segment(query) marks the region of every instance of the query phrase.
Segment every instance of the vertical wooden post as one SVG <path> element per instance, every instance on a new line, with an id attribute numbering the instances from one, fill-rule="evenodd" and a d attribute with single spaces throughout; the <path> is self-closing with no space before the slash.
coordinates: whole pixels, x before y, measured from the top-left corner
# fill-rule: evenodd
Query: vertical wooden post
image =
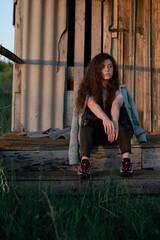
<path id="1" fill-rule="evenodd" d="M 114 0 L 114 16 L 113 21 L 114 23 L 113 28 L 116 28 L 117 30 L 118 26 L 118 0 Z M 114 38 L 113 43 L 114 41 L 113 48 L 113 56 L 115 59 L 117 63 L 118 60 L 118 45 L 117 47 L 118 43 L 118 39 L 116 38 Z"/>
<path id="2" fill-rule="evenodd" d="M 118 40 L 119 46 L 118 51 L 119 59 L 118 63 L 120 66 L 120 70 L 119 70 L 121 78 L 121 83 L 125 84 L 124 83 L 124 50 L 125 52 L 124 47 L 124 40 L 125 42 L 124 38 L 125 34 L 123 31 L 118 33 L 119 35 L 119 42 Z"/>
<path id="3" fill-rule="evenodd" d="M 23 127 L 21 123 L 21 84 L 22 70 L 23 66 L 15 63 L 13 66 L 13 78 L 12 97 L 12 125 L 11 127 L 12 131 L 18 130 L 22 130 L 24 128 Z M 23 1 L 17 1 L 16 5 L 15 6 L 15 42 L 14 51 L 17 56 L 21 58 L 22 58 L 22 44 L 23 36 L 22 38 L 23 24 L 23 15 L 24 5 Z"/>
<path id="4" fill-rule="evenodd" d="M 160 102 L 159 98 L 160 90 L 160 76 L 159 72 L 160 60 L 159 54 L 160 54 L 159 48 L 159 44 L 160 36 L 159 31 L 160 15 L 159 17 L 160 11 L 160 6 L 159 1 L 155 0 L 156 1 L 151 1 L 152 19 L 151 23 L 152 23 L 151 27 L 152 33 L 151 37 L 152 49 L 152 105 L 153 127 L 153 131 L 156 132 L 160 130 Z"/>
<path id="5" fill-rule="evenodd" d="M 65 92 L 64 107 L 64 126 L 67 127 L 71 126 L 72 115 L 73 111 L 73 96 L 74 90 L 73 92 L 74 86 L 74 67 L 68 67 L 67 70 L 67 76 L 65 88 Z"/>
<path id="6" fill-rule="evenodd" d="M 84 65 L 84 45 L 85 23 L 85 1 L 83 0 L 75 0 L 75 49 L 74 62 L 74 66 L 76 67 L 80 66 L 83 67 Z"/>
<path id="7" fill-rule="evenodd" d="M 109 30 L 109 26 L 111 26 L 112 22 L 112 1 L 114 0 L 107 0 L 109 1 L 104 1 L 104 6 L 103 11 L 104 9 L 103 18 L 103 51 L 109 54 L 111 53 L 111 32 Z"/>
<path id="8" fill-rule="evenodd" d="M 152 100 L 151 85 L 152 70 L 151 61 L 151 33 L 150 10 L 150 0 L 143 0 L 141 1 L 137 1 L 137 10 L 136 33 L 136 59 L 135 92 L 135 100 L 137 107 L 141 124 L 144 129 L 149 132 L 152 130 L 152 108 L 151 104 Z"/>
<path id="9" fill-rule="evenodd" d="M 130 9 L 129 13 L 130 17 L 129 26 L 129 42 L 128 40 L 129 46 L 129 54 L 128 56 L 129 60 L 129 64 L 130 68 L 129 73 L 130 79 L 128 79 L 128 86 L 131 93 L 134 99 L 135 95 L 135 68 L 134 64 L 136 64 L 136 30 L 136 17 L 137 13 L 136 6 L 136 2 L 135 0 L 131 0 L 130 3 Z M 128 73 L 126 76 L 127 77 Z"/>
<path id="10" fill-rule="evenodd" d="M 77 96 L 77 92 L 82 79 L 83 79 L 84 73 L 84 68 L 82 67 L 74 67 L 74 97 L 73 98 L 75 103 L 75 100 Z"/>
<path id="11" fill-rule="evenodd" d="M 134 98 L 134 57 L 135 37 L 135 0 L 127 1 L 129 0 L 119 0 L 118 13 L 118 23 L 120 31 L 119 33 L 118 31 L 118 64 L 120 68 L 121 79 L 122 83 L 124 83 L 125 84 L 132 95 Z"/>
<path id="12" fill-rule="evenodd" d="M 160 41 L 160 32 L 158 29 L 157 33 L 158 37 L 157 35 L 157 46 L 158 44 L 157 49 L 158 47 L 157 52 L 157 64 L 158 62 L 157 66 L 158 70 L 160 69 L 160 43 L 159 45 Z M 158 0 L 157 2 L 157 25 L 159 29 L 160 26 L 160 3 Z M 160 132 L 160 100 L 158 100 L 158 128 L 157 130 Z M 157 81 L 158 87 L 158 99 L 160 98 L 160 72 L 158 71 Z"/>
<path id="13" fill-rule="evenodd" d="M 101 52 L 101 1 L 93 0 L 92 1 L 92 18 L 91 35 L 91 58 L 93 58 L 93 57 Z"/>
<path id="14" fill-rule="evenodd" d="M 74 103 L 76 97 L 78 88 L 83 77 L 84 71 L 84 52 L 85 26 L 85 1 L 83 0 L 75 0 L 75 46 L 74 65 Z"/>
<path id="15" fill-rule="evenodd" d="M 151 61 L 152 55 L 152 39 L 151 41 L 152 31 L 151 15 L 152 13 L 150 7 L 150 0 L 146 0 L 145 3 L 144 7 L 145 9 L 145 23 L 144 36 L 142 36 L 142 40 L 143 38 L 146 46 L 143 51 L 144 59 L 144 63 L 143 65 L 145 69 L 144 74 L 144 89 L 143 87 L 144 95 L 144 104 L 142 105 L 143 113 L 143 126 L 146 131 L 151 132 L 152 130 L 153 125 L 152 112 L 152 84 L 153 80 L 152 75 L 152 59 Z M 143 62 L 141 60 L 141 66 Z"/>
<path id="16" fill-rule="evenodd" d="M 144 39 L 142 38 L 141 31 L 144 33 L 146 29 L 145 23 L 144 21 L 146 10 L 144 4 L 144 0 L 140 1 L 137 1 L 137 14 L 136 33 L 136 70 L 135 89 L 135 103 L 136 103 L 139 116 L 141 124 L 143 123 L 144 116 L 143 112 L 144 100 L 144 58 L 145 54 L 146 46 Z M 143 8 L 143 12 L 142 10 Z"/>

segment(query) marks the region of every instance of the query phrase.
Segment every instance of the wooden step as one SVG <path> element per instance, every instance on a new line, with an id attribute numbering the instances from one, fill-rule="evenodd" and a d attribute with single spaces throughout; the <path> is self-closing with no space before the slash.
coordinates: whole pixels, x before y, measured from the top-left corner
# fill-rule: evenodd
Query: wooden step
<path id="1" fill-rule="evenodd" d="M 58 150 L 53 150 L 45 151 L 47 150 L 35 151 L 25 151 L 9 150 L 5 150 L 1 151 L 1 155 L 4 160 L 4 165 L 7 170 L 11 171 L 12 168 L 17 171 L 38 171 L 42 169 L 44 171 L 77 171 L 75 167 L 69 165 L 68 153 L 68 149 L 62 148 Z M 117 146 L 111 147 L 104 146 L 100 146 L 93 149 L 91 154 L 91 158 L 90 158 L 93 170 L 97 170 L 102 171 L 118 169 L 120 168 L 121 156 L 119 150 Z M 131 158 L 133 162 L 135 170 L 141 170 L 141 148 L 137 146 L 133 148 L 133 154 L 131 154 Z"/>
<path id="2" fill-rule="evenodd" d="M 41 170 L 46 171 L 77 171 L 77 167 L 69 165 L 68 152 L 69 140 L 63 139 L 52 139 L 48 137 L 42 138 L 34 138 L 34 139 L 23 136 L 19 136 L 14 132 L 9 132 L 0 137 L 0 155 L 3 160 L 4 167 L 10 172 L 12 168 L 17 171 L 37 171 Z M 134 170 L 149 169 L 160 170 L 160 134 L 151 134 L 147 136 L 148 142 L 144 144 L 138 145 L 135 138 L 133 138 L 132 143 L 132 149 L 131 160 L 133 163 Z M 104 171 L 115 170 L 120 168 L 121 157 L 119 149 L 117 145 L 106 145 L 102 146 L 93 147 L 91 155 L 92 169 L 99 171 Z"/>
<path id="3" fill-rule="evenodd" d="M 115 171 L 92 171 L 90 179 L 85 177 L 81 178 L 74 172 L 16 172 L 15 175 L 16 181 L 15 179 L 14 186 L 17 188 L 33 189 L 38 190 L 45 190 L 49 188 L 57 194 L 62 194 L 77 193 L 82 194 L 90 189 L 99 190 L 103 190 L 105 186 L 113 191 L 113 190 L 117 189 L 122 194 L 126 193 L 135 194 L 160 194 L 160 172 L 142 170 L 138 171 L 134 171 L 134 176 L 125 178 L 124 177 L 120 177 L 119 172 Z M 11 180 L 11 175 L 8 179 L 9 184 Z"/>
<path id="4" fill-rule="evenodd" d="M 69 140 L 63 139 L 59 139 L 53 140 L 48 137 L 33 139 L 22 136 L 18 136 L 14 131 L 0 136 L 0 158 L 3 159 L 3 165 L 8 174 L 7 174 L 9 183 L 11 179 L 10 173 L 14 172 L 16 179 L 15 186 L 20 187 L 41 189 L 45 189 L 49 187 L 54 189 L 57 194 L 66 194 L 70 191 L 84 193 L 89 186 L 91 186 L 95 189 L 103 189 L 105 184 L 112 184 L 123 192 L 128 191 L 133 194 L 148 194 L 146 193 L 156 194 L 160 193 L 160 134 L 149 134 L 147 137 L 148 142 L 144 144 L 138 145 L 134 137 L 132 141 L 132 150 L 131 159 L 133 163 L 134 171 L 134 176 L 130 178 L 123 178 L 119 176 L 119 172 L 121 157 L 118 146 L 117 145 L 103 146 L 98 146 L 93 148 L 91 153 L 92 171 L 91 179 L 81 178 L 77 175 L 77 165 L 73 166 L 69 166 L 68 153 Z"/>

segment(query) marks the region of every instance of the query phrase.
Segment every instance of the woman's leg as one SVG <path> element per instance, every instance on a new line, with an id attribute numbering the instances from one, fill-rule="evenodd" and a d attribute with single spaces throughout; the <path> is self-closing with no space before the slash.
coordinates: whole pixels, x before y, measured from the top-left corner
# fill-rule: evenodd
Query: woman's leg
<path id="1" fill-rule="evenodd" d="M 108 140 L 108 138 L 104 131 L 104 126 L 103 128 L 102 120 L 98 119 L 91 111 L 86 113 L 82 116 L 82 121 L 80 131 L 80 155 L 82 159 L 88 159 L 90 156 L 90 151 L 92 147 L 93 143 L 97 144 L 97 145 L 106 143 Z"/>
<path id="2" fill-rule="evenodd" d="M 81 161 L 79 164 L 78 174 L 90 174 L 90 169 L 91 165 L 89 161 L 90 153 L 91 148 L 93 143 L 93 136 L 96 123 L 96 118 L 94 114 L 87 108 L 83 115 L 81 120 L 80 133 L 80 153 Z"/>
<path id="3" fill-rule="evenodd" d="M 132 175 L 133 171 L 133 169 L 132 164 L 130 160 L 131 146 L 131 142 L 132 132 L 129 128 L 129 130 L 125 129 L 125 127 L 121 125 L 119 125 L 119 129 L 120 128 L 118 140 L 117 140 L 121 151 L 122 157 L 122 159 L 120 171 L 121 176 L 128 176 Z"/>
<path id="4" fill-rule="evenodd" d="M 121 152 L 122 157 L 124 158 L 129 157 L 129 156 L 131 152 L 131 139 L 133 134 L 131 129 L 129 128 L 126 127 L 128 126 L 124 126 L 120 124 L 119 125 L 119 130 L 118 137 L 117 141 Z"/>
<path id="5" fill-rule="evenodd" d="M 133 171 L 132 164 L 130 160 L 131 146 L 131 139 L 133 135 L 133 132 L 131 124 L 127 113 L 125 108 L 123 108 L 120 113 L 119 124 L 119 132 L 117 142 L 118 142 L 122 157 L 122 161 L 121 166 L 122 166 L 121 170 L 121 174 L 123 175 L 127 174 L 127 175 L 132 173 Z"/>
<path id="6" fill-rule="evenodd" d="M 121 152 L 123 158 L 125 157 L 129 157 L 129 155 L 131 152 L 131 139 L 133 135 L 133 131 L 131 123 L 129 118 L 125 107 L 123 107 L 120 109 L 119 126 L 119 130 L 117 142 L 118 142 Z"/>
<path id="7" fill-rule="evenodd" d="M 80 153 L 81 159 L 88 159 L 90 156 L 90 152 L 93 142 L 94 127 L 88 126 L 90 125 L 83 126 L 83 123 L 80 129 Z"/>
<path id="8" fill-rule="evenodd" d="M 90 156 L 90 152 L 93 144 L 94 139 L 98 140 L 104 137 L 102 136 L 105 135 L 102 123 L 102 121 L 97 118 L 96 117 L 89 109 L 83 114 L 82 118 L 80 130 L 80 153 L 81 159 L 79 171 L 78 173 L 80 174 L 85 173 L 90 173 L 90 167 L 91 165 L 89 161 Z"/>

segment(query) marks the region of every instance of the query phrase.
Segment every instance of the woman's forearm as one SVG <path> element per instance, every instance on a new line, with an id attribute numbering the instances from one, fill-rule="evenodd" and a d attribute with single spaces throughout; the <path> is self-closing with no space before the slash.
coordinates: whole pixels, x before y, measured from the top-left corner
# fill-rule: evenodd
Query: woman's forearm
<path id="1" fill-rule="evenodd" d="M 87 105 L 91 111 L 95 114 L 95 116 L 102 120 L 104 128 L 105 133 L 110 136 L 111 134 L 114 135 L 114 127 L 113 123 L 105 113 L 102 109 L 95 101 L 92 97 L 90 97 L 87 102 Z"/>
<path id="2" fill-rule="evenodd" d="M 120 109 L 119 105 L 115 104 L 113 106 L 112 104 L 111 113 L 112 121 L 114 122 L 118 122 L 119 118 L 119 113 L 120 115 L 119 111 L 120 113 Z"/>
<path id="3" fill-rule="evenodd" d="M 87 103 L 88 108 L 95 114 L 95 116 L 102 120 L 105 118 L 109 118 L 108 117 L 102 109 L 96 102 L 92 97 L 89 97 Z"/>
<path id="4" fill-rule="evenodd" d="M 117 98 L 113 101 L 111 109 L 111 113 L 112 121 L 116 123 L 118 123 L 120 111 L 120 108 L 123 104 L 123 97 L 121 96 L 117 96 L 119 97 L 115 97 Z"/>

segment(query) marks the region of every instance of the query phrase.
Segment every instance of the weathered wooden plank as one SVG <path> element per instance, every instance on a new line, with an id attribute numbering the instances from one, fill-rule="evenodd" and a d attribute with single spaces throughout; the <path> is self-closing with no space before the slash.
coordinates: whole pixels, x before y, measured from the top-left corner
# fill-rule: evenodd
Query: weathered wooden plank
<path id="1" fill-rule="evenodd" d="M 84 180 L 81 184 L 79 181 L 72 182 L 74 181 L 29 181 L 31 182 L 25 181 L 17 181 L 15 184 L 16 188 L 35 189 L 40 190 L 49 188 L 54 190 L 53 191 L 57 194 L 61 194 L 60 195 L 64 194 L 75 193 L 79 193 L 80 194 L 85 193 L 87 188 L 89 189 L 91 185 L 85 181 Z M 160 194 L 160 179 L 150 179 L 146 179 L 148 180 L 143 179 L 142 181 L 136 180 L 127 183 L 122 180 L 117 183 L 117 180 L 112 181 L 113 184 L 118 184 L 117 188 L 122 194 L 128 192 L 126 193 L 135 194 Z M 104 187 L 107 182 L 107 178 L 106 176 L 106 181 L 102 180 L 97 182 L 92 182 L 92 189 L 103 190 Z"/>
<path id="2" fill-rule="evenodd" d="M 22 130 L 21 125 L 21 92 L 22 70 L 23 66 L 19 64 L 14 64 L 13 69 L 13 79 L 12 98 L 12 122 L 11 127 L 12 131 L 18 130 Z M 16 17 L 15 26 L 15 38 L 14 51 L 16 55 L 20 58 L 22 58 L 22 52 L 23 30 L 24 18 L 23 14 L 24 8 L 24 2 L 22 1 L 17 1 L 15 7 L 15 19 Z"/>
<path id="3" fill-rule="evenodd" d="M 150 23 L 149 4 L 149 0 L 145 1 L 138 1 L 137 4 L 137 15 L 136 36 L 136 72 L 135 93 L 135 100 L 139 114 L 140 122 L 142 126 L 145 130 L 150 131 L 151 121 L 151 108 L 150 81 L 151 68 L 150 63 L 150 34 L 149 29 Z"/>
<path id="4" fill-rule="evenodd" d="M 53 129 L 59 128 L 62 129 L 64 128 L 64 118 L 63 120 L 64 112 L 64 101 L 65 89 L 64 91 L 65 85 L 66 73 L 66 69 L 65 67 L 61 67 L 60 71 L 57 74 L 55 87 L 56 91 L 53 93 L 55 93 L 54 97 L 55 101 L 54 110 L 55 110 L 53 115 L 54 121 Z"/>
<path id="5" fill-rule="evenodd" d="M 59 170 L 60 171 L 67 171 L 72 169 L 73 168 L 69 166 L 68 161 L 68 150 L 58 150 L 56 151 L 3 151 L 1 155 L 3 157 L 4 161 L 4 166 L 7 170 L 11 171 L 12 167 L 17 171 L 26 171 L 30 169 L 34 171 L 36 170 L 53 171 Z"/>
<path id="6" fill-rule="evenodd" d="M 66 105 L 65 118 L 65 127 L 67 127 L 71 126 L 72 115 L 73 111 L 73 91 L 67 91 L 65 101 Z"/>
<path id="7" fill-rule="evenodd" d="M 144 89 L 143 87 L 144 95 L 143 116 L 143 127 L 146 131 L 151 132 L 152 130 L 152 95 L 151 91 L 152 87 L 151 87 L 153 79 L 152 78 L 152 71 L 151 60 L 152 56 L 151 41 L 151 23 L 150 16 L 151 12 L 150 5 L 150 1 L 146 1 L 144 6 L 146 10 L 145 19 L 145 25 L 144 36 L 142 36 L 142 38 L 145 42 L 146 45 L 145 50 L 143 53 L 144 55 L 144 70 L 145 68 L 144 75 Z"/>
<path id="8" fill-rule="evenodd" d="M 1 155 L 4 160 L 4 165 L 7 170 L 11 170 L 12 166 L 16 171 L 24 171 L 29 170 L 34 171 L 42 169 L 45 171 L 71 171 L 73 168 L 73 166 L 69 166 L 68 154 L 68 150 L 64 150 L 36 151 L 1 151 Z M 106 170 L 114 170 L 120 168 L 121 156 L 119 150 L 117 146 L 113 147 L 106 146 L 102 147 L 101 146 L 97 148 L 93 148 L 90 159 L 92 164 L 92 169 L 101 171 Z M 131 156 L 131 160 L 133 164 L 135 170 L 141 170 L 141 147 L 135 147 Z"/>
<path id="9" fill-rule="evenodd" d="M 15 23 L 14 21 L 15 27 L 15 38 L 14 51 L 17 56 L 21 58 L 22 58 L 23 48 L 22 50 L 23 46 L 23 32 L 24 16 L 24 2 L 22 1 L 17 1 L 15 5 Z"/>
<path id="10" fill-rule="evenodd" d="M 120 2 L 119 0 L 118 13 L 119 25 L 118 42 L 118 65 L 120 66 L 121 80 L 127 87 L 133 97 L 134 95 L 134 62 L 135 32 L 135 2 L 134 0 L 130 1 L 125 0 L 121 0 Z"/>
<path id="11" fill-rule="evenodd" d="M 138 114 L 139 114 L 140 122 L 143 123 L 143 107 L 144 93 L 143 88 L 145 83 L 144 82 L 144 73 L 143 69 L 144 63 L 144 56 L 146 48 L 146 45 L 142 34 L 143 34 L 146 29 L 145 23 L 144 20 L 146 11 L 145 6 L 145 1 L 143 0 L 141 1 L 137 1 L 137 12 L 136 35 L 136 70 L 135 89 L 135 102 L 137 106 Z"/>
<path id="12" fill-rule="evenodd" d="M 67 171 L 69 172 L 59 171 L 55 172 L 51 171 L 47 172 L 39 171 L 27 171 L 23 172 L 15 172 L 17 181 L 24 181 L 22 180 L 31 181 L 41 180 L 48 181 L 52 180 L 55 181 L 61 181 L 63 180 L 68 181 L 72 180 L 73 181 L 78 181 L 79 179 L 79 177 L 76 173 L 75 175 L 75 171 Z M 116 178 L 117 180 L 124 179 L 130 181 L 130 179 L 132 180 L 153 179 L 159 179 L 160 177 L 160 171 L 144 170 L 135 171 L 132 177 L 133 178 L 121 178 L 122 177 L 118 174 L 116 173 L 118 172 L 113 170 L 109 171 L 94 171 L 94 169 L 91 173 L 92 179 L 93 181 L 98 180 L 103 180 L 111 178 L 114 179 Z M 12 174 L 13 173 L 9 171 L 8 173 L 8 180 L 10 180 L 10 178 Z"/>
<path id="13" fill-rule="evenodd" d="M 22 66 L 19 64 L 14 64 L 13 68 L 14 70 L 13 80 L 12 95 L 12 122 L 11 127 L 12 131 L 14 131 L 18 130 L 23 131 L 23 127 L 21 123 L 21 90 Z"/>
<path id="14" fill-rule="evenodd" d="M 65 127 L 67 127 L 71 126 L 72 115 L 73 111 L 73 100 L 74 90 L 73 92 L 74 88 L 74 67 L 68 67 L 67 70 L 67 75 L 65 90 L 64 108 L 64 123 Z"/>
<path id="15" fill-rule="evenodd" d="M 14 131 L 18 129 L 22 131 L 23 131 L 23 126 L 21 124 L 21 120 L 20 122 L 21 116 L 21 93 L 14 92 L 12 98 L 13 99 L 12 102 L 14 102 L 14 106 L 12 108 L 12 130 L 14 130 Z"/>
<path id="16" fill-rule="evenodd" d="M 102 5 L 101 1 L 93 0 L 92 3 L 92 17 L 91 34 L 91 58 L 93 58 L 93 57 L 101 52 L 101 3 Z"/>
<path id="17" fill-rule="evenodd" d="M 159 1 L 151 1 L 152 3 L 152 26 L 151 24 L 152 33 L 151 31 L 152 37 L 152 78 L 152 110 L 153 116 L 152 114 L 153 127 L 153 131 L 155 132 L 160 130 L 160 129 L 158 126 L 158 120 L 160 115 L 159 108 L 159 89 L 158 75 L 159 73 L 158 69 L 160 65 L 158 57 L 159 53 L 158 48 L 160 38 L 159 33 L 159 29 L 158 20 L 159 16 L 158 15 L 160 10 L 157 8 L 160 8 L 159 3 Z"/>
<path id="18" fill-rule="evenodd" d="M 158 30 L 157 32 L 158 36 L 157 43 L 158 47 L 157 45 L 157 54 L 158 70 L 160 69 L 160 43 L 159 45 L 160 39 L 160 29 L 158 26 Z M 160 3 L 158 0 L 157 3 L 157 25 L 160 26 Z M 160 101 L 158 101 L 158 107 L 157 105 L 158 111 L 158 131 L 160 131 L 160 116 L 159 118 L 160 114 Z M 157 84 L 158 82 L 158 98 L 160 95 L 160 72 L 158 71 Z"/>
<path id="19" fill-rule="evenodd" d="M 113 16 L 113 25 L 112 27 L 116 29 L 118 28 L 118 0 L 114 0 L 113 3 L 114 7 L 113 5 L 113 14 L 112 12 Z M 113 56 L 115 59 L 117 63 L 118 61 L 118 40 L 119 39 L 115 38 L 113 40 Z"/>
<path id="20" fill-rule="evenodd" d="M 118 64 L 120 67 L 119 71 L 121 79 L 121 83 L 124 84 L 124 37 L 125 33 L 123 32 L 119 32 L 118 35 L 119 35 L 118 48 Z"/>
<path id="21" fill-rule="evenodd" d="M 69 139 L 60 138 L 56 139 L 49 137 L 49 135 L 42 134 L 41 137 L 31 138 L 27 136 L 22 136 L 23 134 L 20 136 L 19 135 L 20 132 L 8 132 L 0 136 L 0 152 L 4 150 L 8 151 L 41 151 L 46 150 L 44 151 L 57 150 L 68 150 L 69 143 Z"/>
<path id="22" fill-rule="evenodd" d="M 104 172 L 98 173 L 94 172 L 91 177 L 89 181 L 85 178 L 82 179 L 77 176 L 76 177 L 74 172 L 64 173 L 65 174 L 58 173 L 56 174 L 52 172 L 48 173 L 39 172 L 29 173 L 16 173 L 16 180 L 15 185 L 17 188 L 21 187 L 40 190 L 49 188 L 53 189 L 56 194 L 69 194 L 70 192 L 74 193 L 79 193 L 79 194 L 83 193 L 88 189 L 97 189 L 102 190 L 107 183 L 108 188 L 115 186 L 120 193 L 143 194 L 160 194 L 160 172 L 145 171 L 141 171 L 135 172 L 134 176 L 130 178 L 122 178 L 117 176 L 116 172 L 112 172 L 106 171 L 108 172 Z M 8 180 L 10 181 L 10 177 Z"/>
<path id="23" fill-rule="evenodd" d="M 109 30 L 110 25 L 111 27 L 112 21 L 112 1 L 114 0 L 107 0 L 109 1 L 104 1 L 103 4 L 103 51 L 107 53 L 111 54 L 111 32 Z"/>
<path id="24" fill-rule="evenodd" d="M 145 168 L 143 169 L 151 168 L 155 170 L 155 171 L 159 171 L 160 169 L 160 145 L 158 148 L 158 146 L 155 148 L 146 148 L 142 149 L 142 169 Z"/>
<path id="25" fill-rule="evenodd" d="M 75 3 L 75 49 L 74 62 L 74 66 L 79 66 L 83 67 L 84 65 L 84 43 L 85 25 L 85 1 L 83 0 L 76 0 Z"/>
<path id="26" fill-rule="evenodd" d="M 137 1 L 137 11 L 136 16 L 137 14 L 136 29 L 136 52 L 136 58 L 135 67 L 135 90 L 134 94 L 135 98 L 135 103 L 136 103 L 139 116 L 141 124 L 143 121 L 142 102 L 143 101 L 144 93 L 143 89 L 144 85 L 144 72 L 143 70 L 144 62 L 145 44 L 143 36 L 142 37 L 141 33 L 143 34 L 145 30 L 145 23 L 144 21 L 145 15 L 144 0 L 140 1 Z"/>
<path id="27" fill-rule="evenodd" d="M 1 45 L 0 46 L 0 54 L 4 56 L 14 62 L 20 64 L 22 63 L 22 59 L 21 59 L 16 55 L 12 52 L 7 49 Z"/>
<path id="28" fill-rule="evenodd" d="M 84 68 L 82 67 L 74 67 L 74 97 L 73 98 L 75 103 L 76 95 L 77 97 L 77 92 L 79 88 L 79 86 L 83 78 L 84 74 Z"/>
<path id="29" fill-rule="evenodd" d="M 124 56 L 125 66 L 127 66 L 127 68 L 130 68 L 124 71 L 124 78 L 126 82 L 125 84 L 126 84 L 128 89 L 134 98 L 135 82 L 134 83 L 135 72 L 134 66 L 135 62 L 135 49 L 136 31 L 136 1 L 132 0 L 129 3 L 129 32 L 126 32 L 125 39 L 125 49 L 127 44 L 128 47 L 127 56 L 126 55 Z M 128 35 L 128 39 L 127 37 Z"/>
<path id="30" fill-rule="evenodd" d="M 55 88 L 54 92 L 55 96 L 54 97 L 55 101 L 54 110 L 55 108 L 53 119 L 54 117 L 54 128 L 64 128 L 64 118 L 63 120 L 64 112 L 64 103 L 65 83 L 66 75 L 67 59 L 67 45 L 68 31 L 66 30 L 67 26 L 66 19 L 67 0 L 60 0 L 62 1 L 57 1 L 56 5 L 58 5 L 57 9 L 58 11 L 58 16 L 57 33 L 57 37 L 56 41 L 57 41 L 58 52 L 57 61 L 63 62 L 64 66 L 62 67 L 60 63 L 60 68 L 57 68 L 57 72 L 55 82 Z M 55 25 L 57 21 L 57 19 L 56 18 L 55 21 Z"/>
<path id="31" fill-rule="evenodd" d="M 93 149 L 91 156 L 92 168 L 96 170 L 98 169 L 105 170 L 111 170 L 120 169 L 120 164 L 122 160 L 122 158 L 118 147 L 116 147 L 112 146 L 112 148 L 101 148 Z M 140 170 L 141 168 L 141 148 L 139 147 L 134 147 L 134 150 L 132 147 L 132 154 L 130 155 L 133 166 L 135 170 Z"/>

